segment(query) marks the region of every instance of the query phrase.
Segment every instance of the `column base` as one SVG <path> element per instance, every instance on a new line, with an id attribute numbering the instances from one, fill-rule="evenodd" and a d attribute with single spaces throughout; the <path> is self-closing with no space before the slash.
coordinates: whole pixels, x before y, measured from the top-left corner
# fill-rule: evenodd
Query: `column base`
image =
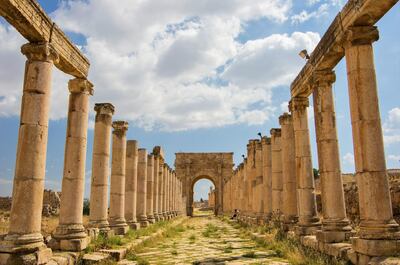
<path id="1" fill-rule="evenodd" d="M 316 237 L 319 242 L 328 243 L 339 243 L 344 242 L 349 240 L 352 234 L 352 232 L 350 231 L 330 231 L 318 230 L 316 233 Z"/>
<path id="2" fill-rule="evenodd" d="M 106 220 L 90 220 L 88 226 L 91 228 L 97 228 L 101 231 L 99 232 L 106 232 L 110 230 L 110 226 L 108 221 Z"/>
<path id="3" fill-rule="evenodd" d="M 139 218 L 140 227 L 145 228 L 149 226 L 149 222 L 147 216 L 145 215 L 141 215 Z"/>
<path id="4" fill-rule="evenodd" d="M 73 239 L 57 239 L 53 238 L 49 243 L 48 246 L 53 250 L 69 251 L 76 252 L 82 251 L 87 248 L 90 242 L 90 238 L 91 237 L 87 236 L 83 238 Z"/>
<path id="5" fill-rule="evenodd" d="M 319 223 L 315 223 L 313 224 L 305 225 L 301 224 L 303 225 L 298 224 L 294 229 L 297 236 L 301 236 L 312 235 L 316 234 L 317 230 L 320 230 L 321 228 L 321 224 Z"/>
<path id="6" fill-rule="evenodd" d="M 110 226 L 111 230 L 113 230 L 115 235 L 124 235 L 128 232 L 129 228 L 129 227 L 126 223 L 124 224 L 112 225 Z"/>
<path id="7" fill-rule="evenodd" d="M 379 257 L 380 256 L 392 256 L 400 254 L 400 239 L 395 239 L 391 240 L 387 239 L 380 240 L 374 239 L 373 240 L 369 239 L 364 239 L 354 237 L 356 238 L 351 238 L 351 241 L 354 251 L 363 255 Z"/>
<path id="8" fill-rule="evenodd" d="M 128 226 L 132 229 L 135 230 L 139 230 L 140 228 L 140 223 L 135 221 L 136 222 L 128 222 Z"/>
<path id="9" fill-rule="evenodd" d="M 50 260 L 52 256 L 52 249 L 48 248 L 43 244 L 39 248 L 38 246 L 34 247 L 35 250 L 28 248 L 29 252 L 27 254 L 26 250 L 27 250 L 26 246 L 19 248 L 20 247 L 15 247 L 10 251 L 3 249 L 3 245 L 0 245 L 0 265 L 10 265 L 23 264 L 21 265 L 29 264 L 33 264 L 38 265 L 47 264 Z"/>
<path id="10" fill-rule="evenodd" d="M 159 217 L 158 213 L 154 213 L 154 217 L 156 222 L 159 222 L 160 221 L 160 217 Z"/>

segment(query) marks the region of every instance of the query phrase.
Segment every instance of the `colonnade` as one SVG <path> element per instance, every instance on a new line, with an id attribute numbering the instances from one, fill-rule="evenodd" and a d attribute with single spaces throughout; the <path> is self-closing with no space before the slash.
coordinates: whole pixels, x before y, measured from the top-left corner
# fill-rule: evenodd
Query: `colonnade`
<path id="1" fill-rule="evenodd" d="M 86 248 L 90 241 L 89 233 L 93 230 L 108 234 L 125 234 L 129 228 L 139 229 L 157 221 L 171 219 L 182 212 L 182 185 L 175 173 L 165 162 L 163 150 L 157 145 L 149 155 L 145 149 L 138 149 L 138 143 L 134 140 L 127 140 L 128 123 L 124 121 L 113 121 L 114 107 L 111 103 L 95 103 L 95 120 L 90 198 L 90 214 L 88 227 L 83 226 L 83 207 L 85 180 L 89 107 L 89 99 L 94 90 L 91 82 L 84 78 L 74 78 L 68 82 L 69 96 L 68 115 L 62 184 L 62 191 L 59 222 L 50 242 L 45 243 L 41 230 L 43 196 L 45 175 L 52 72 L 54 64 L 59 58 L 51 43 L 29 43 L 22 46 L 21 51 L 27 57 L 24 80 L 16 163 L 9 228 L 8 234 L 0 239 L 0 262 L 24 263 L 24 257 L 33 253 L 36 261 L 41 264 L 47 262 L 52 254 L 52 250 L 80 251 Z"/>
<path id="2" fill-rule="evenodd" d="M 385 256 L 399 254 L 400 238 L 399 225 L 394 221 L 385 161 L 382 127 L 380 117 L 372 43 L 378 39 L 378 29 L 373 26 L 359 26 L 350 28 L 343 46 L 346 60 L 352 131 L 353 135 L 356 176 L 359 194 L 360 220 L 359 232 L 354 234 L 347 218 L 340 164 L 340 160 L 332 86 L 336 79 L 334 70 L 315 71 L 312 75 L 312 82 L 306 85 L 313 91 L 314 115 L 318 160 L 321 184 L 322 214 L 317 213 L 315 189 L 311 153 L 308 110 L 309 102 L 308 97 L 294 96 L 288 106 L 289 113 L 282 114 L 279 118 L 280 128 L 270 129 L 270 137 L 265 136 L 258 140 L 250 140 L 247 146 L 247 155 L 224 185 L 224 198 L 233 198 L 225 202 L 225 212 L 240 211 L 240 221 L 260 224 L 273 221 L 279 223 L 285 231 L 292 231 L 300 237 L 314 235 L 319 243 L 326 244 L 344 242 L 351 236 L 351 245 L 362 265 L 362 257 Z M 255 155 L 260 146 L 262 158 L 258 159 Z M 254 181 L 262 171 L 262 181 Z M 260 210 L 251 206 L 258 205 L 260 201 L 262 206 Z"/>

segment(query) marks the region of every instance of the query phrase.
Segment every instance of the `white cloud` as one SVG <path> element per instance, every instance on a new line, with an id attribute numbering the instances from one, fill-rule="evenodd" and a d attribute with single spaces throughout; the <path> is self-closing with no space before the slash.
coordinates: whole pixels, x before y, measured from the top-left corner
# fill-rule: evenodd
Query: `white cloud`
<path id="1" fill-rule="evenodd" d="M 0 178 L 0 184 L 3 185 L 12 185 L 13 183 L 13 181 L 9 179 Z"/>
<path id="2" fill-rule="evenodd" d="M 391 160 L 396 161 L 400 161 L 400 155 L 388 155 L 388 159 Z"/>
<path id="3" fill-rule="evenodd" d="M 240 43 L 237 39 L 247 21 L 264 18 L 276 23 L 287 21 L 291 7 L 291 0 L 226 0 L 216 1 L 212 0 L 188 2 L 181 0 L 162 1 L 158 0 L 140 1 L 134 5 L 128 0 L 118 1 L 118 6 L 107 0 L 77 0 L 73 1 L 63 1 L 61 7 L 52 14 L 58 25 L 65 30 L 83 35 L 87 42 L 81 47 L 90 60 L 91 66 L 89 79 L 94 83 L 96 89 L 90 102 L 111 102 L 116 106 L 115 119 L 128 119 L 132 123 L 148 130 L 159 130 L 174 131 L 224 126 L 234 124 L 261 124 L 271 117 L 276 109 L 272 100 L 273 89 L 282 86 L 287 87 L 305 63 L 297 55 L 298 51 L 305 48 L 312 51 L 320 38 L 317 33 L 274 34 L 265 38 Z M 0 61 L 19 62 L 8 71 L 8 65 L 0 64 L 1 72 L 5 75 L 0 82 L 10 82 L 9 75 L 15 79 L 12 84 L 0 84 L 0 115 L 19 115 L 24 59 L 18 50 L 23 41 L 19 34 L 0 25 L 0 47 Z M 54 70 L 52 96 L 51 119 L 66 118 L 68 100 L 67 75 Z M 89 122 L 89 129 L 93 128 L 92 116 Z M 8 50 L 2 46 L 7 44 Z"/>
<path id="4" fill-rule="evenodd" d="M 291 19 L 292 23 L 295 24 L 299 24 L 309 20 L 313 18 L 319 18 L 328 14 L 329 6 L 329 4 L 325 3 L 323 4 L 321 4 L 317 10 L 310 12 L 304 10 L 299 13 L 292 16 Z"/>
<path id="5" fill-rule="evenodd" d="M 280 108 L 282 112 L 289 112 L 288 106 L 289 102 L 287 101 L 285 101 L 281 103 Z"/>
<path id="6" fill-rule="evenodd" d="M 343 163 L 346 165 L 354 166 L 355 162 L 354 161 L 354 155 L 351 153 L 347 153 L 343 156 L 342 160 L 343 158 Z"/>
<path id="7" fill-rule="evenodd" d="M 387 145 L 389 144 L 400 143 L 400 108 L 397 107 L 392 109 L 388 112 L 388 117 L 383 124 L 384 140 L 385 144 Z"/>

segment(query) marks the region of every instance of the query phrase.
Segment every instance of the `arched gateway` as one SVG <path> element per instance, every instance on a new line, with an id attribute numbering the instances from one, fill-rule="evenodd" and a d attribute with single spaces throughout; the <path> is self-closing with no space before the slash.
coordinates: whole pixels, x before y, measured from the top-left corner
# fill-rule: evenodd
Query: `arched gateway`
<path id="1" fill-rule="evenodd" d="M 226 181 L 231 178 L 233 170 L 233 153 L 176 153 L 175 170 L 177 176 L 182 182 L 183 188 L 182 192 L 184 201 L 186 204 L 186 212 L 188 216 L 192 216 L 193 212 L 193 188 L 195 183 L 200 179 L 204 178 L 212 181 L 215 187 L 216 194 L 215 209 L 215 214 L 217 215 L 223 213 L 223 186 Z"/>

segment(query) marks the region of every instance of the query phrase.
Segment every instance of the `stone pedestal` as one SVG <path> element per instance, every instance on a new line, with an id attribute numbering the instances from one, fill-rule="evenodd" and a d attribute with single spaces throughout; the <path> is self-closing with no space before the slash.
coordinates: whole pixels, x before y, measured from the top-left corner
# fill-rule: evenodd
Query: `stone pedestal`
<path id="1" fill-rule="evenodd" d="M 147 198 L 146 207 L 146 213 L 149 223 L 155 223 L 155 221 L 153 207 L 154 177 L 154 155 L 148 155 L 147 164 L 147 187 L 146 200 Z"/>
<path id="2" fill-rule="evenodd" d="M 282 195 L 283 199 L 282 210 L 282 221 L 283 221 L 285 230 L 290 229 L 296 223 L 298 218 L 297 207 L 296 165 L 295 156 L 295 142 L 293 124 L 292 115 L 285 113 L 279 117 L 279 121 L 281 126 L 281 139 L 282 161 L 282 172 L 283 186 Z"/>
<path id="3" fill-rule="evenodd" d="M 136 230 L 140 228 L 140 225 L 137 219 L 136 211 L 137 207 L 137 177 L 138 155 L 138 144 L 136 140 L 127 140 L 126 161 L 126 178 L 125 176 L 126 181 L 125 188 L 125 218 L 129 227 Z"/>
<path id="4" fill-rule="evenodd" d="M 91 192 L 90 195 L 90 209 L 89 226 L 93 228 L 99 228 L 102 233 L 107 233 L 110 229 L 108 219 L 108 179 L 109 173 L 110 145 L 112 120 L 112 116 L 114 112 L 114 106 L 109 103 L 97 103 L 95 106 L 96 115 L 95 119 L 94 138 L 93 150 L 92 167 Z"/>
<path id="5" fill-rule="evenodd" d="M 295 138 L 296 172 L 296 177 L 298 201 L 298 216 L 299 214 L 298 225 L 295 232 L 299 235 L 307 235 L 315 233 L 320 227 L 319 219 L 317 214 L 316 201 L 311 153 L 310 138 L 309 133 L 307 107 L 309 106 L 308 98 L 294 97 L 289 104 L 290 111 L 292 112 L 293 123 Z"/>
<path id="6" fill-rule="evenodd" d="M 272 213 L 275 219 L 279 220 L 282 213 L 282 207 L 283 203 L 282 198 L 283 185 L 282 172 L 282 163 L 281 140 L 281 129 L 277 128 L 273 128 L 270 132 L 271 136 L 272 168 Z"/>
<path id="7" fill-rule="evenodd" d="M 360 218 L 360 225 L 359 238 L 353 240 L 353 247 L 356 252 L 372 256 L 384 256 L 400 253 L 400 239 L 399 226 L 393 219 L 393 215 L 386 168 L 382 130 L 380 116 L 372 43 L 380 37 L 376 27 L 366 26 L 364 27 L 352 27 L 347 33 L 347 40 L 345 48 L 352 126 L 356 174 L 359 196 Z"/>
<path id="8" fill-rule="evenodd" d="M 314 89 L 313 93 L 314 111 L 316 133 L 318 153 L 319 168 L 321 183 L 321 193 L 323 214 L 322 225 L 322 231 L 316 235 L 318 240 L 327 243 L 333 243 L 345 241 L 347 235 L 351 230 L 346 214 L 344 196 L 342 177 L 340 166 L 340 157 L 337 137 L 336 122 L 332 89 L 332 85 L 335 81 L 335 74 L 331 71 L 323 71 L 314 73 Z"/>
<path id="9" fill-rule="evenodd" d="M 146 212 L 147 208 L 147 157 L 147 153 L 146 149 L 139 149 L 138 152 L 138 168 L 137 185 L 138 189 L 137 198 L 137 212 L 138 220 L 140 224 L 141 227 L 146 227 L 150 224 L 149 223 Z"/>
<path id="10" fill-rule="evenodd" d="M 128 129 L 128 123 L 124 121 L 114 121 L 112 125 L 114 129 L 113 133 L 112 154 L 111 186 L 110 189 L 110 214 L 109 219 L 110 227 L 116 235 L 123 235 L 127 232 L 129 227 L 124 216 L 125 212 L 125 196 L 126 162 L 126 132 Z"/>
<path id="11" fill-rule="evenodd" d="M 87 137 L 89 96 L 93 94 L 93 86 L 88 80 L 76 78 L 69 81 L 68 85 L 70 93 L 68 113 L 67 133 L 65 149 L 64 166 L 62 186 L 62 197 L 60 209 L 59 224 L 53 235 L 55 240 L 51 246 L 54 249 L 68 251 L 81 251 L 86 248 L 89 241 L 83 223 L 82 217 L 86 161 Z"/>
<path id="12" fill-rule="evenodd" d="M 11 265 L 13 260 L 22 258 L 24 254 L 35 253 L 36 263 L 39 259 L 39 255 L 46 253 L 51 257 L 51 250 L 46 248 L 43 242 L 43 237 L 41 234 L 41 217 L 43 200 L 44 182 L 46 163 L 46 154 L 48 134 L 49 104 L 51 90 L 52 70 L 54 62 L 58 60 L 58 56 L 50 44 L 26 44 L 22 46 L 21 51 L 27 58 L 25 67 L 25 71 L 18 141 L 13 189 L 9 231 L 6 237 L 0 243 L 1 260 L 8 260 Z M 49 257 L 44 255 L 45 262 Z"/>

